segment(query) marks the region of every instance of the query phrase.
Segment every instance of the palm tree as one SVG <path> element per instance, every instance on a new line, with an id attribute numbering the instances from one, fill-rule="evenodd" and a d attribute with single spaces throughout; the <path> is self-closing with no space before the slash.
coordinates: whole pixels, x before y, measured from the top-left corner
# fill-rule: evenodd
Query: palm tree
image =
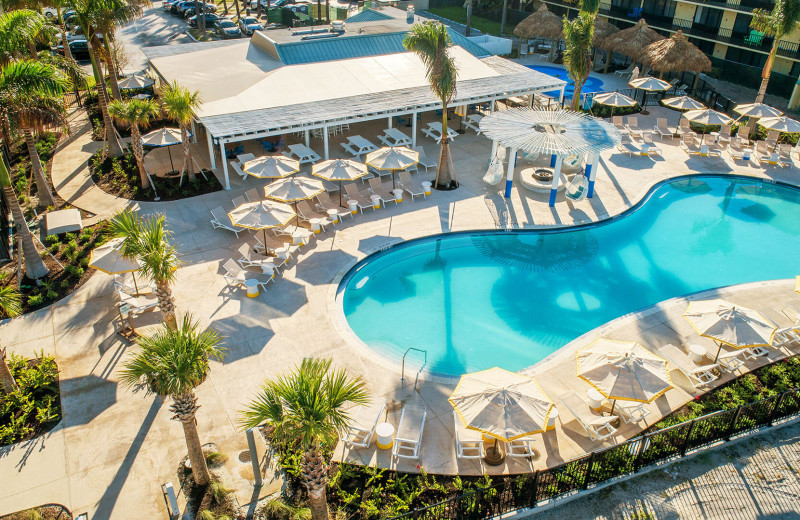
<path id="1" fill-rule="evenodd" d="M 448 47 L 452 44 L 446 26 L 437 22 L 425 22 L 420 24 L 414 24 L 403 40 L 404 47 L 413 52 L 422 60 L 427 70 L 426 74 L 431 90 L 442 101 L 442 131 L 441 148 L 434 186 L 438 189 L 450 189 L 459 186 L 451 169 L 451 159 L 449 151 L 448 124 L 448 104 L 456 92 L 456 84 L 457 70 L 454 58 L 449 54 Z"/>
<path id="2" fill-rule="evenodd" d="M 184 153 L 184 160 L 181 173 L 187 170 L 190 182 L 194 179 L 194 170 L 192 166 L 191 147 L 188 134 L 188 128 L 195 113 L 202 103 L 198 91 L 191 91 L 187 88 L 183 87 L 176 81 L 172 84 L 167 86 L 163 91 L 161 95 L 161 100 L 166 113 L 170 117 L 178 123 L 181 130 L 181 136 Z"/>
<path id="3" fill-rule="evenodd" d="M 20 315 L 22 311 L 20 294 L 17 290 L 10 286 L 0 287 L 0 315 L 10 318 Z M 16 391 L 18 387 L 14 378 L 6 362 L 6 348 L 0 349 L 0 384 L 6 394 Z"/>
<path id="4" fill-rule="evenodd" d="M 565 44 L 563 59 L 565 65 L 574 82 L 574 91 L 570 108 L 577 111 L 580 106 L 580 99 L 582 87 L 589 76 L 592 69 L 591 51 L 592 39 L 594 31 L 594 15 L 581 10 L 576 18 L 569 20 L 565 17 L 563 21 Z"/>
<path id="5" fill-rule="evenodd" d="M 107 70 L 111 85 L 112 94 L 115 99 L 120 100 L 121 96 L 117 78 L 118 69 L 111 46 L 115 39 L 116 29 L 129 23 L 142 15 L 144 3 L 140 0 L 118 0 L 109 2 L 108 8 L 100 11 L 93 16 L 93 24 L 103 37 L 98 43 L 102 44 L 104 50 L 103 57 L 107 65 Z"/>
<path id="6" fill-rule="evenodd" d="M 145 126 L 155 117 L 159 114 L 159 109 L 157 104 L 151 100 L 130 99 L 126 102 L 116 100 L 110 103 L 108 108 L 109 114 L 113 119 L 122 124 L 130 127 L 131 131 L 131 143 L 133 152 L 139 171 L 142 188 L 148 188 L 148 177 L 144 165 L 144 152 L 140 130 L 140 126 Z"/>
<path id="7" fill-rule="evenodd" d="M 364 404 L 369 401 L 364 382 L 360 377 L 349 378 L 344 370 L 331 371 L 331 359 L 305 359 L 292 372 L 265 382 L 256 398 L 241 412 L 242 418 L 241 424 L 247 428 L 256 427 L 266 422 L 275 428 L 275 435 L 280 439 L 299 447 L 304 451 L 301 463 L 302 470 L 301 475 L 309 495 L 309 504 L 313 520 L 328 520 L 328 511 L 326 495 L 327 473 L 327 463 L 322 456 L 322 447 L 333 445 L 349 424 L 350 418 L 343 408 L 347 403 Z"/>
<path id="8" fill-rule="evenodd" d="M 193 323 L 190 314 L 182 318 L 180 326 L 174 329 L 165 327 L 154 334 L 140 338 L 138 342 L 140 349 L 132 359 L 126 362 L 119 381 L 128 386 L 137 386 L 143 383 L 148 392 L 163 397 L 169 396 L 173 402 L 169 410 L 174 413 L 173 419 L 181 421 L 186 442 L 194 480 L 199 486 L 210 483 L 210 474 L 203 454 L 196 423 L 197 399 L 193 390 L 205 381 L 210 371 L 210 359 L 223 360 L 225 348 L 218 346 L 222 338 L 217 332 L 210 329 L 200 331 L 197 323 Z"/>
<path id="9" fill-rule="evenodd" d="M 156 293 L 163 320 L 169 328 L 173 329 L 177 326 L 175 304 L 170 285 L 175 281 L 175 273 L 180 264 L 175 247 L 169 242 L 173 234 L 165 228 L 165 215 L 149 215 L 142 218 L 135 212 L 126 209 L 116 214 L 108 223 L 111 236 L 123 238 L 121 253 L 128 258 L 136 259 L 141 263 L 140 272 L 144 276 L 152 279 L 156 285 Z"/>
<path id="10" fill-rule="evenodd" d="M 764 99 L 778 48 L 780 40 L 792 32 L 800 22 L 800 0 L 777 0 L 771 12 L 761 9 L 754 9 L 750 26 L 754 29 L 761 32 L 766 36 L 773 38 L 773 44 L 762 71 L 762 79 L 755 102 L 760 103 Z"/>

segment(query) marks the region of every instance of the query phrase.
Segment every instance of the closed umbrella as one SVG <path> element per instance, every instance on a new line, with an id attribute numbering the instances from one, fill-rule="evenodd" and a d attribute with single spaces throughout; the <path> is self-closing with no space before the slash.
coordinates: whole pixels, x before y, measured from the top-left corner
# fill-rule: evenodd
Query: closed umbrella
<path id="1" fill-rule="evenodd" d="M 393 189 L 396 188 L 395 174 L 397 170 L 403 170 L 418 163 L 419 157 L 419 153 L 404 146 L 396 147 L 384 147 L 367 154 L 366 159 L 366 164 L 380 170 L 390 170 L 392 174 L 393 184 Z"/>
<path id="2" fill-rule="evenodd" d="M 299 171 L 299 160 L 289 158 L 282 155 L 275 155 L 273 156 L 263 156 L 246 162 L 242 165 L 243 171 L 252 176 L 258 178 L 283 178 Z"/>
<path id="3" fill-rule="evenodd" d="M 711 109 L 701 109 L 697 110 L 692 110 L 685 113 L 684 117 L 690 121 L 707 126 L 712 125 L 722 125 L 731 123 L 734 120 L 725 114 Z"/>
<path id="4" fill-rule="evenodd" d="M 255 230 L 263 230 L 265 243 L 266 245 L 266 230 L 272 228 L 282 226 L 291 220 L 295 213 L 289 205 L 283 203 L 272 201 L 257 201 L 243 204 L 233 209 L 228 215 L 234 225 L 245 228 Z"/>
<path id="5" fill-rule="evenodd" d="M 737 348 L 766 347 L 771 345 L 776 327 L 770 320 L 755 310 L 739 306 L 721 299 L 694 301 L 690 303 L 683 315 L 701 336 L 709 338 L 718 343 L 719 348 L 714 362 L 718 359 L 723 344 Z"/>
<path id="6" fill-rule="evenodd" d="M 784 133 L 796 133 L 800 132 L 800 122 L 785 116 L 779 116 L 775 117 L 767 117 L 760 119 L 759 124 L 760 125 L 767 129 L 778 131 Z"/>
<path id="7" fill-rule="evenodd" d="M 121 250 L 124 238 L 115 238 L 91 251 L 88 266 L 101 271 L 107 274 L 119 274 L 131 272 L 133 277 L 134 285 L 137 295 L 139 292 L 134 272 L 140 269 L 140 262 L 135 258 L 128 258 L 122 255 Z"/>
<path id="8" fill-rule="evenodd" d="M 577 375 L 596 389 L 608 399 L 613 399 L 612 412 L 617 400 L 621 400 L 648 403 L 653 401 L 672 387 L 666 367 L 666 361 L 635 342 L 626 342 L 600 338 L 577 352 Z"/>
<path id="9" fill-rule="evenodd" d="M 155 83 L 152 79 L 142 76 L 134 75 L 123 79 L 119 81 L 118 85 L 121 90 L 130 90 L 141 89 L 146 88 L 151 86 Z"/>
<path id="10" fill-rule="evenodd" d="M 598 94 L 593 97 L 593 102 L 604 105 L 611 106 L 612 108 L 610 117 L 613 117 L 613 109 L 620 107 L 634 107 L 638 102 L 626 95 L 616 92 L 608 92 L 606 93 Z"/>
<path id="11" fill-rule="evenodd" d="M 161 128 L 142 136 L 142 144 L 146 146 L 157 147 L 168 147 L 168 152 L 172 171 L 175 171 L 171 153 L 170 145 L 171 146 L 182 143 L 181 133 L 180 129 L 172 128 Z"/>
<path id="12" fill-rule="evenodd" d="M 368 173 L 367 166 L 363 163 L 358 162 L 350 159 L 333 159 L 316 164 L 312 168 L 312 175 L 326 180 L 338 182 L 339 188 L 339 205 L 342 206 L 342 181 L 351 181 L 364 176 Z"/>
<path id="13" fill-rule="evenodd" d="M 510 441 L 545 431 L 554 404 L 537 383 L 529 377 L 496 367 L 487 370 L 463 375 L 449 400 L 468 430 L 475 430 L 501 441 Z"/>
<path id="14" fill-rule="evenodd" d="M 296 205 L 298 201 L 309 199 L 324 191 L 324 187 L 320 181 L 304 177 L 292 177 L 278 180 L 273 182 L 265 187 L 265 195 L 269 198 L 282 202 L 293 204 L 295 213 L 298 213 L 296 225 L 299 225 L 299 216 Z"/>

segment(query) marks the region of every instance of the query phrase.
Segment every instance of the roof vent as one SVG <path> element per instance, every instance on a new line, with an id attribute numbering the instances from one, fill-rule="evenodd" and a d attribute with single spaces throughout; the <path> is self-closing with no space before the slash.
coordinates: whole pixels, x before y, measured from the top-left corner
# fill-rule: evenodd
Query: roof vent
<path id="1" fill-rule="evenodd" d="M 330 22 L 331 28 L 331 32 L 337 32 L 341 33 L 345 32 L 345 22 L 341 20 L 335 20 Z"/>

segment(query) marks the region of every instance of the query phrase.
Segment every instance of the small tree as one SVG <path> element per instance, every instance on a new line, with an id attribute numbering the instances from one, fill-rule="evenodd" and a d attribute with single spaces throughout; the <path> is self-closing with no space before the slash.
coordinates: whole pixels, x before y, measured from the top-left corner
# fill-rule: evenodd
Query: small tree
<path id="1" fill-rule="evenodd" d="M 183 317 L 179 327 L 173 329 L 166 326 L 156 333 L 139 339 L 139 350 L 133 358 L 125 364 L 120 376 L 120 381 L 127 386 L 136 386 L 143 383 L 150 393 L 163 397 L 169 396 L 173 402 L 169 409 L 174 413 L 173 419 L 180 421 L 183 427 L 190 462 L 195 483 L 199 485 L 209 484 L 210 474 L 203 454 L 196 423 L 197 401 L 194 389 L 204 382 L 210 373 L 210 359 L 223 360 L 225 349 L 218 346 L 222 338 L 217 332 L 210 330 L 200 331 L 197 323 L 193 323 L 189 314 Z"/>
<path id="2" fill-rule="evenodd" d="M 198 91 L 192 91 L 180 85 L 176 81 L 172 84 L 167 86 L 162 93 L 161 97 L 163 106 L 167 115 L 173 119 L 179 124 L 184 153 L 184 161 L 181 170 L 181 174 L 187 170 L 190 181 L 194 179 L 194 169 L 192 165 L 191 148 L 188 134 L 188 130 L 195 112 L 202 104 Z"/>
<path id="3" fill-rule="evenodd" d="M 149 185 L 147 173 L 144 166 L 144 152 L 140 130 L 140 126 L 146 126 L 155 117 L 159 114 L 159 109 L 157 104 L 150 100 L 131 99 L 126 102 L 116 100 L 109 104 L 108 108 L 109 114 L 112 118 L 122 124 L 130 127 L 131 131 L 131 143 L 133 152 L 140 175 L 141 186 L 146 189 Z"/>
<path id="4" fill-rule="evenodd" d="M 800 22 L 800 0 L 776 0 L 775 5 L 770 12 L 763 9 L 754 9 L 750 26 L 754 29 L 761 32 L 766 36 L 773 38 L 773 44 L 762 71 L 762 79 L 755 102 L 760 103 L 764 99 L 774 63 L 780 40 L 792 32 Z"/>
<path id="5" fill-rule="evenodd" d="M 11 318 L 19 315 L 22 311 L 20 294 L 17 290 L 8 286 L 0 287 L 0 313 L 6 317 Z M 0 351 L 0 383 L 5 393 L 10 393 L 16 391 L 18 387 L 14 378 L 6 362 L 6 349 L 4 346 Z"/>
<path id="6" fill-rule="evenodd" d="M 565 18 L 563 23 L 565 40 L 565 50 L 563 56 L 564 63 L 574 82 L 574 91 L 570 109 L 577 111 L 580 107 L 580 99 L 582 87 L 588 78 L 592 68 L 591 51 L 591 46 L 594 29 L 594 15 L 581 10 L 577 17 L 572 20 Z"/>

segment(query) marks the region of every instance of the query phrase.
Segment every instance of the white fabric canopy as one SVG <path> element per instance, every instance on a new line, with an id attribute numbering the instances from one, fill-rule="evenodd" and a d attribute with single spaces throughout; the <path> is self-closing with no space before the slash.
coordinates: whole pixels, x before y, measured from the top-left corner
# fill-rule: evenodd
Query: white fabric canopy
<path id="1" fill-rule="evenodd" d="M 667 107 L 679 110 L 695 110 L 704 109 L 705 105 L 694 99 L 685 95 L 683 96 L 679 96 L 662 100 L 662 103 Z"/>
<path id="2" fill-rule="evenodd" d="M 634 88 L 651 92 L 656 91 L 664 91 L 670 89 L 670 84 L 667 82 L 651 76 L 631 80 L 628 85 Z"/>
<path id="3" fill-rule="evenodd" d="M 161 147 L 170 146 L 182 143 L 181 133 L 180 129 L 170 128 L 160 128 L 142 136 L 142 141 L 143 145 L 148 146 Z"/>
<path id="4" fill-rule="evenodd" d="M 265 195 L 269 198 L 277 200 L 281 202 L 294 202 L 309 199 L 325 190 L 321 181 L 304 177 L 292 177 L 278 180 L 273 182 L 265 187 Z"/>
<path id="5" fill-rule="evenodd" d="M 696 301 L 691 302 L 683 315 L 701 336 L 707 337 L 724 344 L 738 348 L 745 348 L 759 346 L 770 346 L 776 327 L 772 322 L 757 311 L 745 307 L 737 306 L 727 301 L 720 299 Z"/>
<path id="6" fill-rule="evenodd" d="M 282 178 L 297 172 L 300 168 L 298 160 L 281 155 L 264 156 L 245 162 L 242 166 L 243 170 L 249 175 L 259 178 Z"/>
<path id="7" fill-rule="evenodd" d="M 123 242 L 123 238 L 115 238 L 103 245 L 98 247 L 91 251 L 89 262 L 88 266 L 101 271 L 107 274 L 117 274 L 137 271 L 140 267 L 139 261 L 134 258 L 127 258 L 123 257 L 120 251 Z"/>
<path id="8" fill-rule="evenodd" d="M 228 214 L 233 224 L 240 227 L 257 230 L 267 229 L 280 226 L 286 224 L 295 214 L 290 206 L 283 203 L 272 201 L 260 201 L 258 202 L 246 203 L 239 206 L 230 212 Z"/>
<path id="9" fill-rule="evenodd" d="M 796 133 L 800 132 L 800 122 L 785 116 L 779 116 L 777 117 L 766 117 L 759 120 L 758 124 L 770 130 L 774 130 L 787 133 Z"/>
<path id="10" fill-rule="evenodd" d="M 707 125 L 720 125 L 732 123 L 733 119 L 723 113 L 710 109 L 701 109 L 697 110 L 691 110 L 685 113 L 684 117 L 690 121 L 700 124 Z"/>
<path id="11" fill-rule="evenodd" d="M 599 104 L 616 107 L 630 107 L 635 105 L 638 102 L 628 96 L 617 92 L 606 92 L 608 93 L 597 94 L 592 98 L 594 102 Z"/>
<path id="12" fill-rule="evenodd" d="M 733 111 L 742 115 L 755 118 L 768 117 L 774 117 L 782 115 L 782 112 L 772 107 L 762 103 L 752 103 L 748 104 L 735 105 Z"/>

